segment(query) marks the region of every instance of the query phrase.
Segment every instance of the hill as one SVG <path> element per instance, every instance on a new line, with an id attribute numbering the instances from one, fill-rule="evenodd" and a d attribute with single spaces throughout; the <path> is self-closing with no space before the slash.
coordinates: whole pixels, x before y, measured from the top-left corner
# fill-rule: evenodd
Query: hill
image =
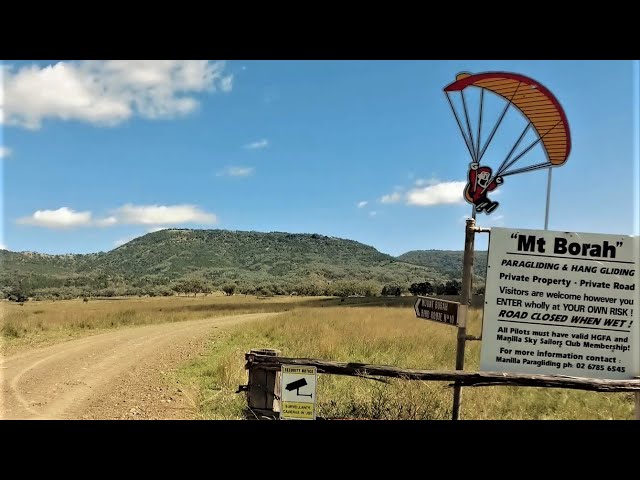
<path id="1" fill-rule="evenodd" d="M 444 276 L 451 278 L 457 278 L 461 275 L 464 251 L 428 250 L 418 250 L 405 253 L 396 258 L 400 261 L 417 265 L 428 266 L 438 271 Z M 487 251 L 476 251 L 474 258 L 474 284 L 479 283 L 484 284 L 484 280 L 486 275 L 487 261 Z"/>
<path id="2" fill-rule="evenodd" d="M 19 288 L 31 295 L 60 297 L 84 295 L 165 294 L 180 290 L 176 285 L 183 284 L 181 288 L 206 291 L 234 283 L 238 291 L 249 293 L 291 293 L 318 294 L 331 293 L 330 285 L 343 287 L 347 284 L 364 283 L 369 286 L 362 293 L 367 294 L 388 284 L 397 284 L 405 290 L 411 283 L 427 281 L 437 284 L 460 278 L 461 261 L 455 266 L 455 255 L 434 262 L 436 266 L 421 262 L 423 257 L 395 258 L 356 241 L 313 234 L 269 233 L 217 230 L 166 229 L 139 237 L 107 253 L 67 255 L 48 255 L 36 253 L 0 251 L 2 270 L 0 280 L 5 291 Z"/>

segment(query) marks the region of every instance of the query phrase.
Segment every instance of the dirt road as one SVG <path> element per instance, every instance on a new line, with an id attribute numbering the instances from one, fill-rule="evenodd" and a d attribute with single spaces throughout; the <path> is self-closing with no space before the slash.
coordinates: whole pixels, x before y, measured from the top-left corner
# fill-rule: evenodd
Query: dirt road
<path id="1" fill-rule="evenodd" d="M 216 328 L 224 328 L 243 322 L 267 318 L 278 314 L 259 313 L 127 328 L 70 341 L 43 348 L 25 351 L 0 360 L 0 419 L 178 419 L 197 418 L 193 395 L 184 388 L 168 380 L 167 375 L 180 364 L 200 354 Z"/>

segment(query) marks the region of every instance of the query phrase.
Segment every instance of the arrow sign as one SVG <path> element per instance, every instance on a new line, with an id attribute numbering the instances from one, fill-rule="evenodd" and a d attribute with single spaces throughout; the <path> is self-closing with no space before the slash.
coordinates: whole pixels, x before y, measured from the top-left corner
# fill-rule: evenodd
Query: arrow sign
<path id="1" fill-rule="evenodd" d="M 414 309 L 417 317 L 426 319 L 455 326 L 458 326 L 458 312 L 460 305 L 460 303 L 440 299 L 432 297 L 418 297 L 414 305 Z"/>

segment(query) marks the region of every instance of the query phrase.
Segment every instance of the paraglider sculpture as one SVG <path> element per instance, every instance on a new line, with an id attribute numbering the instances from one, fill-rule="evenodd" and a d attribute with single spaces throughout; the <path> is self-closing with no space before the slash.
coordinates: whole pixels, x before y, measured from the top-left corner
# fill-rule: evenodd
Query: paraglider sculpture
<path id="1" fill-rule="evenodd" d="M 502 184 L 507 176 L 563 165 L 568 158 L 571 148 L 569 127 L 565 113 L 560 104 L 551 92 L 537 81 L 523 75 L 504 72 L 489 72 L 474 74 L 464 72 L 458 74 L 455 81 L 444 88 L 445 93 L 472 160 L 469 166 L 468 181 L 464 190 L 464 199 L 474 205 L 474 212 L 490 214 L 499 206 L 498 202 L 492 201 L 487 195 Z M 483 158 L 510 106 L 514 106 L 524 117 L 526 126 L 507 155 L 497 169 L 481 163 Z M 506 103 L 485 142 L 481 146 L 481 133 L 485 92 L 496 95 Z M 479 119 L 475 139 L 464 94 L 475 88 L 480 89 Z M 537 145 L 541 145 L 547 161 L 517 168 L 512 168 L 518 161 L 533 149 Z M 464 126 L 451 98 L 456 93 L 460 94 L 465 123 Z M 529 131 L 536 133 L 533 142 L 516 154 L 519 146 Z M 545 221 L 545 229 L 547 223 L 551 169 L 549 171 L 549 179 L 547 195 L 547 209 Z"/>

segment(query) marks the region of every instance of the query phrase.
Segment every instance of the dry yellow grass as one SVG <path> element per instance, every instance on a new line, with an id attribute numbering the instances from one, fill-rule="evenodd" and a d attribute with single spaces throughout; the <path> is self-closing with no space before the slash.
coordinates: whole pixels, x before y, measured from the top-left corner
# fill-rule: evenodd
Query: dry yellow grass
<path id="1" fill-rule="evenodd" d="M 412 298 L 390 299 L 337 299 L 282 297 L 263 299 L 242 296 L 224 297 L 209 296 L 80 301 L 28 302 L 22 306 L 3 301 L 0 325 L 5 350 L 23 345 L 53 342 L 71 336 L 85 335 L 109 329 L 148 323 L 178 321 L 224 315 L 258 312 L 285 312 L 272 320 L 242 326 L 230 331 L 218 332 L 208 355 L 184 367 L 179 375 L 181 381 L 195 385 L 200 390 L 199 403 L 201 418 L 241 418 L 246 403 L 244 395 L 233 393 L 247 380 L 243 354 L 253 348 L 278 348 L 287 356 L 393 365 L 409 368 L 451 370 L 455 365 L 456 328 L 415 318 Z M 450 419 L 452 391 L 442 382 L 391 380 L 387 384 L 367 379 L 320 375 L 318 387 L 319 415 L 329 418 Z M 463 388 L 462 419 L 631 419 L 633 410 L 632 396 L 628 394 L 607 394 L 556 389 L 505 387 Z M 467 346 L 465 370 L 478 370 L 481 342 L 469 342 Z M 479 336 L 481 327 L 480 310 L 471 310 L 468 333 Z"/>
<path id="2" fill-rule="evenodd" d="M 183 369 L 183 378 L 195 379 L 201 386 L 204 398 L 200 405 L 203 418 L 241 418 L 245 402 L 244 395 L 235 394 L 238 385 L 246 383 L 247 375 L 243 367 L 245 352 L 253 348 L 277 348 L 286 356 L 392 365 L 409 368 L 451 370 L 455 368 L 456 328 L 415 318 L 412 308 L 364 307 L 298 308 L 269 321 L 238 329 L 213 346 L 210 356 Z M 451 415 L 452 389 L 444 382 L 427 382 L 392 379 L 388 384 L 366 379 L 319 374 L 318 387 L 318 415 L 327 418 L 431 419 L 449 419 Z M 631 419 L 633 414 L 632 396 L 628 394 L 608 394 L 558 389 L 511 387 L 463 388 L 462 419 Z M 467 343 L 466 370 L 477 370 L 479 366 L 480 342 Z M 475 309 L 470 316 L 469 333 L 479 335 L 481 326 L 481 312 Z"/>
<path id="3" fill-rule="evenodd" d="M 132 325 L 140 325 L 163 322 L 171 322 L 235 314 L 285 311 L 302 300 L 289 297 L 259 299 L 255 297 L 238 295 L 230 297 L 218 296 L 134 298 L 102 299 L 93 299 L 87 302 L 80 300 L 46 301 L 33 301 L 20 304 L 4 301 L 0 303 L 0 335 L 3 339 L 6 347 L 45 343 L 58 340 L 62 337 L 71 337 L 90 334 L 98 331 Z"/>

